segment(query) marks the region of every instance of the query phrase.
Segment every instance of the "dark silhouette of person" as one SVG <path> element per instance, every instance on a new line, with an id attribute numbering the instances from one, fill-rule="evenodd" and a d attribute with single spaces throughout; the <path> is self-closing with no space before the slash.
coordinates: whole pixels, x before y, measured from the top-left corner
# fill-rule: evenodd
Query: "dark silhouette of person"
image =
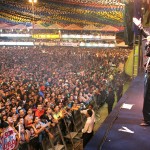
<path id="1" fill-rule="evenodd" d="M 115 95 L 113 90 L 112 87 L 109 87 L 108 90 L 108 96 L 106 101 L 108 105 L 108 113 L 109 115 L 112 110 L 115 99 Z"/>
<path id="2" fill-rule="evenodd" d="M 145 66 L 146 67 L 145 71 L 144 86 L 144 96 L 143 111 L 143 122 L 139 125 L 144 126 L 150 126 L 150 33 L 149 33 L 145 30 L 144 29 L 141 22 L 141 19 L 138 20 L 137 18 L 133 18 L 133 22 L 138 26 L 140 30 L 142 35 L 146 38 L 147 41 L 145 45 L 146 55 L 147 57 L 148 55 L 148 59 L 147 62 Z"/>

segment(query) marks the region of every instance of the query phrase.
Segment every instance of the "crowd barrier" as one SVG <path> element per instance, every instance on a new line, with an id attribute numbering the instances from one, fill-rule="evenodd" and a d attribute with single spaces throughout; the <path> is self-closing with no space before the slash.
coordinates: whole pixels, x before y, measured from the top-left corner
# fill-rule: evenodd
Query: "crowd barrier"
<path id="1" fill-rule="evenodd" d="M 70 148 L 73 150 L 78 149 L 78 147 L 80 147 L 79 150 L 82 146 L 82 141 L 81 137 L 82 133 L 81 131 L 84 126 L 86 121 L 86 117 L 85 115 L 80 113 L 80 109 L 76 110 L 73 110 L 71 114 L 69 116 L 65 116 L 58 121 L 59 122 L 54 125 L 56 126 L 52 126 L 48 129 L 53 136 L 54 137 L 49 136 L 45 131 L 39 134 L 38 137 L 32 137 L 28 143 L 25 143 L 19 144 L 18 150 L 37 150 L 37 146 L 39 149 L 46 150 L 68 150 L 68 144 L 69 146 L 69 150 Z M 92 100 L 88 102 L 88 104 L 92 104 L 95 112 L 100 107 L 98 107 L 96 102 L 94 98 L 92 98 Z"/>

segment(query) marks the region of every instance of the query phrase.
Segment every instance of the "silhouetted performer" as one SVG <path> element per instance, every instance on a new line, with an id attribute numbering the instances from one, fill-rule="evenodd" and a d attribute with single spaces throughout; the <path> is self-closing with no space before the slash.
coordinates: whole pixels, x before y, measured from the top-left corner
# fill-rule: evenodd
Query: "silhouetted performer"
<path id="1" fill-rule="evenodd" d="M 138 26 L 141 31 L 141 33 L 147 40 L 146 45 L 145 43 L 146 56 L 148 56 L 148 60 L 146 64 L 145 78 L 144 81 L 144 96 L 143 111 L 143 115 L 144 119 L 142 123 L 139 125 L 144 126 L 150 126 L 150 34 L 144 30 L 142 25 L 141 23 L 141 19 L 139 20 L 135 18 L 133 18 L 133 22 Z"/>

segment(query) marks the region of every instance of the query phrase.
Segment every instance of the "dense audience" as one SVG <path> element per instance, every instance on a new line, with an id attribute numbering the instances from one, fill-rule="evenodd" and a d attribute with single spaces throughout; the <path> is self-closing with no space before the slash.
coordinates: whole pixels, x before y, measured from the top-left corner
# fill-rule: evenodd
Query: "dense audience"
<path id="1" fill-rule="evenodd" d="M 125 81 L 124 73 L 120 66 L 125 64 L 126 61 L 130 52 L 130 49 L 103 49 L 92 48 L 54 47 L 4 47 L 0 49 L 0 58 L 1 62 L 0 67 L 0 111 L 1 123 L 0 132 L 1 136 L 0 145 L 1 149 L 5 145 L 2 141 L 2 137 L 4 137 L 5 128 L 7 127 L 15 132 L 16 148 L 19 144 L 19 149 L 27 149 L 27 143 L 31 142 L 30 146 L 35 149 L 42 149 L 41 140 L 46 135 L 53 140 L 54 136 L 50 131 L 50 128 L 57 125 L 62 120 L 64 116 L 67 116 L 68 124 L 72 125 L 72 119 L 69 119 L 74 110 L 85 109 L 92 101 L 96 101 L 96 105 L 99 107 L 106 102 L 111 104 L 108 111 L 111 112 L 112 108 L 111 95 L 115 91 L 119 100 L 122 95 L 122 88 Z M 62 127 L 63 135 L 66 135 L 65 128 Z M 29 142 L 34 138 L 34 141 Z"/>

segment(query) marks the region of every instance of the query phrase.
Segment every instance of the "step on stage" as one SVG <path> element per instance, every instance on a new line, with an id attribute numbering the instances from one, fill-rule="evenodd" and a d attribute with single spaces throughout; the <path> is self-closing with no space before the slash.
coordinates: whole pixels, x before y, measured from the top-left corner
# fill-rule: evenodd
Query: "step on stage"
<path id="1" fill-rule="evenodd" d="M 119 102 L 111 113 L 106 119 L 103 124 L 98 130 L 90 141 L 83 150 L 150 150 L 150 126 L 140 126 L 140 122 L 141 123 L 143 118 L 142 111 L 143 104 L 144 86 L 144 75 L 139 75 L 131 84 L 128 90 L 127 91 L 120 100 Z M 124 104 L 131 104 L 133 105 L 131 109 L 122 108 L 120 107 Z"/>

